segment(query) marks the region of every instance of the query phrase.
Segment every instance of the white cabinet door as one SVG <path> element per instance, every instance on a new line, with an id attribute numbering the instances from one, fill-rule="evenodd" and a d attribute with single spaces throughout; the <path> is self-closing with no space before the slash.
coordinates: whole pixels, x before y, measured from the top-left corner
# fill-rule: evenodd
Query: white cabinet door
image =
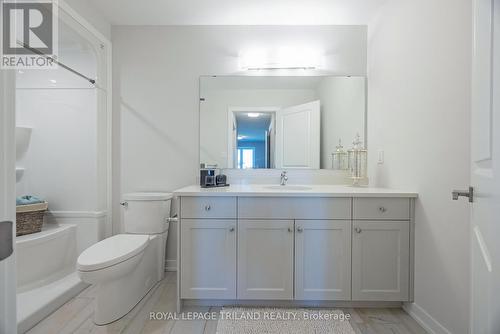
<path id="1" fill-rule="evenodd" d="M 295 220 L 296 231 L 295 236 L 295 299 L 300 300 L 351 300 L 351 224 L 349 220 Z"/>
<path id="2" fill-rule="evenodd" d="M 408 301 L 409 295 L 409 222 L 387 221 L 354 221 L 353 225 L 352 250 L 352 299 L 358 301 Z"/>
<path id="3" fill-rule="evenodd" d="M 181 298 L 192 299 L 236 299 L 236 251 L 237 225 L 236 220 L 224 220 L 202 219 L 194 220 L 182 219 L 180 224 L 181 230 L 181 272 L 180 276 Z"/>
<path id="4" fill-rule="evenodd" d="M 276 168 L 299 168 L 320 169 L 320 100 L 282 109 L 277 112 L 276 145 Z"/>
<path id="5" fill-rule="evenodd" d="M 260 299 L 289 300 L 293 299 L 293 262 L 294 224 L 293 220 L 238 220 L 238 299 Z"/>

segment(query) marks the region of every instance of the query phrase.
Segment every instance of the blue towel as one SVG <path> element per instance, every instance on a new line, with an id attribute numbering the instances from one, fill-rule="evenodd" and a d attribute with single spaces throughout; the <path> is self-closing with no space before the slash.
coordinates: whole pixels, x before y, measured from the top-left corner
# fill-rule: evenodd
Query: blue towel
<path id="1" fill-rule="evenodd" d="M 16 206 L 21 205 L 27 205 L 32 204 L 43 203 L 44 201 L 35 196 L 27 195 L 19 197 L 16 198 Z"/>

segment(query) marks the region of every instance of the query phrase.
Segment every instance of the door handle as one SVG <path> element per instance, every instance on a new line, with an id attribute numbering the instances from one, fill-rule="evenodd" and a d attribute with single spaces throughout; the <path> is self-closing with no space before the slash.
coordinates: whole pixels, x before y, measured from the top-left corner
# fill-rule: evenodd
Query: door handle
<path id="1" fill-rule="evenodd" d="M 471 203 L 473 203 L 474 199 L 474 188 L 470 186 L 468 190 L 464 191 L 458 190 L 453 190 L 452 195 L 452 199 L 454 200 L 458 200 L 459 197 L 468 197 L 468 201 Z"/>
<path id="2" fill-rule="evenodd" d="M 13 252 L 13 221 L 5 221 L 0 223 L 0 261 L 8 258 Z"/>

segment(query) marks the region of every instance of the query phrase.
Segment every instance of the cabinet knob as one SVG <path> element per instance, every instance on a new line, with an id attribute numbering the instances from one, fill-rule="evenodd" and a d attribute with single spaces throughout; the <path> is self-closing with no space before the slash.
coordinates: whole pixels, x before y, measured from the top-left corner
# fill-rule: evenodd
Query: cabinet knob
<path id="1" fill-rule="evenodd" d="M 235 227 L 230 227 L 229 231 L 232 232 L 236 231 L 235 230 Z"/>
<path id="2" fill-rule="evenodd" d="M 384 207 L 382 206 L 378 208 L 380 209 L 378 210 L 382 213 L 384 213 L 388 210 Z"/>
<path id="3" fill-rule="evenodd" d="M 206 204 L 204 208 L 205 210 L 206 211 L 210 211 L 211 210 L 211 206 L 207 204 L 207 206 Z"/>
<path id="4" fill-rule="evenodd" d="M 298 228 L 297 226 L 297 232 L 302 233 L 303 232 L 303 228 L 299 226 Z"/>
<path id="5" fill-rule="evenodd" d="M 358 234 L 362 232 L 362 229 L 358 227 L 357 227 L 354 229 L 357 234 L 358 232 Z"/>
<path id="6" fill-rule="evenodd" d="M 292 228 L 289 227 L 288 230 L 288 232 L 293 232 Z"/>
<path id="7" fill-rule="evenodd" d="M 120 205 L 126 208 L 128 208 L 128 202 L 120 202 Z"/>

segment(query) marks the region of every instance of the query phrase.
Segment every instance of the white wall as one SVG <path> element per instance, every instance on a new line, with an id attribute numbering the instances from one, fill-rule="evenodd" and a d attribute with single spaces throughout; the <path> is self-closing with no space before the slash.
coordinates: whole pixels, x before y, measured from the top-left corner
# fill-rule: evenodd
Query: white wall
<path id="1" fill-rule="evenodd" d="M 50 211 L 81 211 L 94 212 L 100 210 L 97 199 L 97 90 L 83 79 L 61 68 L 57 70 L 37 71 L 27 71 L 17 75 L 16 96 L 16 122 L 18 126 L 32 127 L 30 139 L 24 153 L 18 157 L 17 167 L 26 168 L 17 185 L 17 195 L 36 195 L 48 200 Z M 88 69 L 95 61 L 90 54 L 73 57 L 73 64 L 82 64 L 76 66 L 79 70 Z"/>
<path id="2" fill-rule="evenodd" d="M 364 141 L 365 133 L 366 99 L 366 79 L 362 77 L 328 77 L 321 81 L 318 87 L 318 97 L 321 101 L 321 168 L 331 168 L 332 164 L 332 154 L 335 150 L 340 138 L 345 151 L 352 147 L 352 143 L 357 133 L 359 133 L 361 140 Z"/>
<path id="3" fill-rule="evenodd" d="M 416 207 L 416 251 L 415 304 L 407 309 L 422 319 L 430 329 L 437 333 L 467 333 L 469 317 L 469 253 L 468 226 L 469 206 L 463 201 L 451 201 L 451 190 L 455 188 L 465 188 L 469 181 L 469 139 L 471 48 L 471 0 L 421 0 L 390 0 L 380 13 L 379 17 L 369 25 L 368 74 L 368 130 L 370 153 L 369 162 L 372 185 L 413 189 L 420 192 Z M 385 150 L 385 164 L 377 166 L 376 161 L 378 149 Z"/>
<path id="4" fill-rule="evenodd" d="M 121 194 L 131 191 L 151 190 L 170 191 L 183 186 L 195 183 L 198 172 L 199 138 L 199 76 L 214 74 L 238 74 L 238 54 L 242 49 L 250 47 L 289 46 L 308 46 L 317 48 L 325 53 L 326 73 L 340 75 L 355 75 L 364 76 L 366 72 L 366 26 L 159 26 L 155 27 L 135 26 L 114 26 L 112 30 L 113 50 L 113 59 L 114 133 L 113 138 L 114 186 L 115 202 Z M 168 257 L 171 261 L 175 257 L 175 225 L 173 225 L 168 244 Z M 113 217 L 119 217 L 120 207 L 115 203 Z M 119 219 L 114 219 L 114 232 L 120 229 Z M 278 73 L 284 76 L 291 73 Z"/>

